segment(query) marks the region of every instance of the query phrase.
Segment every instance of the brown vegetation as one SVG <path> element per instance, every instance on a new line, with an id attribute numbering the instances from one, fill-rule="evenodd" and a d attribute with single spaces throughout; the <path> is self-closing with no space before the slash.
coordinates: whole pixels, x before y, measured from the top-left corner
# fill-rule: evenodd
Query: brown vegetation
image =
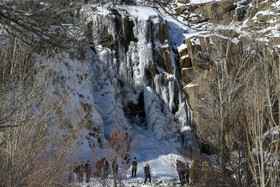
<path id="1" fill-rule="evenodd" d="M 232 43 L 233 37 L 230 32 L 216 31 L 208 39 L 204 49 L 197 53 L 195 63 L 197 67 L 203 66 L 195 75 L 192 82 L 198 85 L 195 91 L 199 99 L 192 103 L 196 120 L 197 131 L 202 140 L 212 146 L 214 150 L 218 150 L 219 156 L 219 163 L 217 168 L 211 168 L 209 175 L 216 172 L 215 176 L 219 176 L 217 181 L 222 180 L 220 184 L 229 184 L 235 186 L 247 186 L 253 184 L 260 186 L 270 185 L 275 186 L 278 170 L 272 168 L 278 165 L 277 161 L 279 153 L 279 149 L 271 149 L 272 146 L 265 146 L 275 142 L 280 142 L 278 136 L 270 136 L 270 139 L 265 139 L 263 136 L 272 129 L 277 129 L 278 125 L 276 117 L 278 113 L 279 88 L 274 85 L 279 85 L 278 58 L 274 59 L 271 64 L 268 60 L 272 56 L 270 52 L 260 46 L 256 40 L 248 38 L 244 38 L 238 44 Z M 233 145 L 242 145 L 242 149 L 237 146 Z M 211 181 L 207 181 L 205 176 L 205 184 Z M 206 57 L 208 58 L 200 58 L 200 56 Z M 239 155 L 242 151 L 242 157 Z M 249 162 L 249 165 L 243 163 Z M 236 176 L 235 180 L 232 176 Z"/>
<path id="2" fill-rule="evenodd" d="M 79 129 L 69 129 L 65 131 L 67 124 L 69 124 L 62 111 L 62 106 L 67 100 L 69 93 L 66 93 L 56 100 L 54 100 L 54 90 L 59 87 L 61 82 L 52 69 L 58 61 L 50 61 L 48 57 L 52 57 L 62 49 L 64 50 L 69 49 L 70 42 L 75 48 L 75 41 L 71 38 L 65 37 L 69 23 L 75 23 L 75 13 L 79 5 L 68 1 L 58 0 L 50 1 L 46 7 L 41 7 L 38 1 L 8 1 L 0 3 L 0 21 L 1 29 L 0 38 L 1 42 L 0 53 L 0 138 L 0 186 L 12 187 L 13 186 L 52 186 L 63 184 L 64 170 L 75 147 L 74 140 Z M 48 67 L 36 63 L 36 59 L 33 54 L 39 54 L 42 60 Z"/>

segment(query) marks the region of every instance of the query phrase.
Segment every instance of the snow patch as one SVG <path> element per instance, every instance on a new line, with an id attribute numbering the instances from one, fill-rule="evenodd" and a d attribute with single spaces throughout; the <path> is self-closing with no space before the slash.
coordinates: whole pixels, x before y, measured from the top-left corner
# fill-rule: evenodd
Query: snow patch
<path id="1" fill-rule="evenodd" d="M 181 128 L 181 132 L 190 131 L 191 131 L 191 127 L 189 126 L 185 126 Z"/>
<path id="2" fill-rule="evenodd" d="M 187 45 L 183 43 L 184 44 L 181 44 L 178 48 L 178 52 L 180 52 L 185 49 L 187 49 Z"/>
<path id="3" fill-rule="evenodd" d="M 222 0 L 190 0 L 190 3 L 193 4 L 202 4 L 212 2 L 218 2 Z"/>
<path id="4" fill-rule="evenodd" d="M 191 44 L 194 45 L 201 45 L 200 40 L 196 37 L 194 37 L 190 39 Z"/>
<path id="5" fill-rule="evenodd" d="M 185 86 L 183 87 L 186 88 L 194 87 L 198 86 L 198 84 L 190 83 Z"/>
<path id="6" fill-rule="evenodd" d="M 189 55 L 184 55 L 186 56 L 182 56 L 181 59 L 184 59 L 189 57 Z M 184 67 L 182 70 L 185 69 Z"/>
<path id="7" fill-rule="evenodd" d="M 156 17 L 160 16 L 155 8 L 149 7 L 138 5 L 124 5 L 122 6 L 117 6 L 121 9 L 123 9 L 129 12 L 129 14 L 138 19 L 143 20 L 148 20 L 150 18 Z"/>

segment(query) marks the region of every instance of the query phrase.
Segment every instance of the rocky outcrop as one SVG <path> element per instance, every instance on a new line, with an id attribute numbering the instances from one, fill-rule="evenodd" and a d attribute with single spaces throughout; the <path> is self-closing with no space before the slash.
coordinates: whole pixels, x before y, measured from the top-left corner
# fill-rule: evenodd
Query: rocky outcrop
<path id="1" fill-rule="evenodd" d="M 190 23 L 195 24 L 205 22 L 209 22 L 217 24 L 223 24 L 228 25 L 232 20 L 233 15 L 235 14 L 235 10 L 237 6 L 230 0 L 223 0 L 219 1 L 212 1 L 204 3 L 205 2 L 199 3 L 190 3 L 186 5 L 181 6 L 175 9 L 177 14 L 185 14 L 185 15 L 187 19 Z"/>
<path id="2" fill-rule="evenodd" d="M 143 9 L 138 6 L 127 6 L 111 7 L 102 7 L 87 19 L 89 35 L 92 39 L 92 48 L 94 52 L 95 59 L 91 67 L 93 75 L 92 82 L 95 104 L 104 121 L 104 131 L 105 137 L 108 137 L 110 131 L 113 126 L 120 122 L 127 131 L 131 128 L 130 124 L 133 123 L 147 129 L 152 132 L 158 140 L 166 140 L 174 138 L 180 139 L 184 136 L 184 147 L 191 150 L 191 138 L 193 137 L 191 129 L 191 117 L 187 102 L 183 93 L 181 79 L 177 62 L 177 57 L 172 48 L 169 33 L 169 25 L 167 21 L 163 19 L 156 9 L 146 7 Z M 101 39 L 100 35 L 109 37 L 114 42 L 108 43 Z M 103 29 L 95 29 L 102 25 Z M 181 62 L 187 67 L 186 62 Z M 188 129 L 186 132 L 181 129 Z"/>
<path id="3" fill-rule="evenodd" d="M 249 33 L 254 33 L 256 44 L 262 50 L 262 54 L 265 62 L 277 64 L 276 62 L 278 57 L 275 56 L 277 50 L 279 55 L 279 34 L 277 34 L 279 29 L 276 25 L 279 24 L 277 11 L 279 11 L 274 1 L 270 1 L 265 7 L 262 2 L 258 4 L 254 1 L 251 5 L 245 4 L 234 9 L 233 20 L 224 20 L 224 22 L 215 22 L 221 24 L 230 24 L 230 27 L 222 27 L 214 32 L 201 31 L 194 34 L 193 33 L 186 37 L 184 44 L 181 45 L 178 50 L 180 59 L 180 67 L 184 86 L 184 90 L 191 108 L 202 97 L 198 95 L 200 88 L 199 84 L 196 81 L 196 76 L 204 77 L 206 81 L 211 74 L 207 67 L 211 63 L 206 54 L 211 47 L 210 37 L 218 37 L 226 42 L 229 40 L 232 44 L 230 49 L 232 53 L 230 61 L 237 61 L 242 53 L 244 38 L 248 38 Z M 229 132 L 227 132 L 225 136 L 225 140 L 228 147 L 232 145 L 234 141 L 234 135 Z M 199 113 L 193 111 L 193 121 L 199 129 L 200 121 Z M 207 17 L 206 25 L 210 28 L 212 28 L 213 19 Z M 191 11 L 198 13 L 198 9 L 199 5 L 193 5 Z M 213 3 L 207 3 L 206 7 L 211 7 Z M 225 56 L 225 51 L 221 50 L 221 56 Z M 238 26 L 235 22 L 239 22 Z M 206 16 L 206 13 L 202 14 Z"/>

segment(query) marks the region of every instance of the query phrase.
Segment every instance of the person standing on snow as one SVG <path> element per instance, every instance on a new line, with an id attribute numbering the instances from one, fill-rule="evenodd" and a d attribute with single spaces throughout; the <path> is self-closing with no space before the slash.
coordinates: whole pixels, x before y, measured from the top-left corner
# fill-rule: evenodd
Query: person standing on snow
<path id="1" fill-rule="evenodd" d="M 104 176 L 104 178 L 108 177 L 109 173 L 110 164 L 106 159 L 106 157 L 103 163 L 104 165 L 103 164 L 104 168 L 103 178 Z"/>
<path id="2" fill-rule="evenodd" d="M 193 161 L 190 168 L 189 179 L 190 184 L 195 184 L 196 183 L 197 171 L 196 165 L 196 161 Z"/>
<path id="3" fill-rule="evenodd" d="M 89 182 L 91 174 L 91 166 L 89 161 L 87 161 L 87 163 L 85 165 L 86 181 L 88 183 Z"/>
<path id="4" fill-rule="evenodd" d="M 136 177 L 137 168 L 137 164 L 138 164 L 135 156 L 134 159 L 132 163 L 132 178 L 135 177 Z"/>
<path id="5" fill-rule="evenodd" d="M 73 170 L 72 164 L 70 162 L 68 165 L 68 180 L 69 184 L 72 182 Z"/>
<path id="6" fill-rule="evenodd" d="M 185 185 L 186 183 L 189 184 L 189 167 L 187 163 L 185 166 L 185 177 L 184 175 L 185 181 Z"/>
<path id="7" fill-rule="evenodd" d="M 117 160 L 117 156 L 115 156 L 113 161 L 112 162 L 112 166 L 113 176 L 115 176 L 116 178 L 118 171 L 118 167 Z"/>
<path id="8" fill-rule="evenodd" d="M 182 187 L 185 183 L 185 165 L 182 161 L 178 160 L 176 160 L 176 165 L 179 178 L 181 185 Z"/>
<path id="9" fill-rule="evenodd" d="M 74 162 L 74 170 L 73 168 L 74 176 L 74 183 L 77 183 L 78 181 L 78 179 L 77 181 L 78 177 L 79 163 L 78 162 Z"/>
<path id="10" fill-rule="evenodd" d="M 146 183 L 147 179 L 148 177 L 149 179 L 150 184 L 151 182 L 150 168 L 148 162 L 144 168 L 145 179 L 144 184 Z"/>
<path id="11" fill-rule="evenodd" d="M 78 168 L 78 181 L 79 183 L 83 183 L 83 175 L 84 169 L 83 164 L 84 163 L 80 162 Z"/>

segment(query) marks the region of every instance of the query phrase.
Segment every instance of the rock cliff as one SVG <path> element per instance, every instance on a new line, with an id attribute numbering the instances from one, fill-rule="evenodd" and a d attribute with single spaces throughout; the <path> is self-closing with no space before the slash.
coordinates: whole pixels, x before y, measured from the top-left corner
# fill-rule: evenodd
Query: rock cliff
<path id="1" fill-rule="evenodd" d="M 253 38 L 260 50 L 266 62 L 273 64 L 277 64 L 279 60 L 279 41 L 280 37 L 279 32 L 279 16 L 280 6 L 279 2 L 273 0 L 261 1 L 238 1 L 222 0 L 220 1 L 198 1 L 183 3 L 178 3 L 174 5 L 176 12 L 189 22 L 191 27 L 198 29 L 197 33 L 191 33 L 186 36 L 185 41 L 178 49 L 180 61 L 180 66 L 184 88 L 184 92 L 187 96 L 191 109 L 198 99 L 202 99 L 198 95 L 199 86 L 196 80 L 197 75 L 202 75 L 206 78 L 211 74 L 205 66 L 209 65 L 211 60 L 207 58 L 207 54 L 212 51 L 207 51 L 211 45 L 211 41 L 215 36 L 223 39 L 225 43 L 230 41 L 232 54 L 230 61 L 234 61 L 242 56 L 242 50 L 245 45 L 244 43 L 249 38 Z M 198 113 L 194 112 L 193 115 L 193 122 L 198 126 L 200 125 Z M 226 136 L 228 147 L 233 143 L 229 135 Z M 205 64 L 201 64 L 198 59 L 203 59 Z"/>
<path id="2" fill-rule="evenodd" d="M 83 10 L 87 24 L 92 53 L 92 62 L 90 66 L 91 82 L 94 104 L 98 112 L 102 117 L 104 124 L 104 136 L 108 138 L 111 128 L 115 125 L 119 123 L 127 130 L 131 130 L 131 124 L 135 124 L 151 131 L 158 140 L 163 140 L 176 139 L 183 142 L 183 147 L 188 150 L 192 150 L 192 139 L 196 139 L 191 127 L 191 114 L 182 87 L 180 68 L 178 61 L 177 51 L 172 47 L 170 34 L 170 26 L 157 9 L 153 8 L 137 6 L 113 6 L 107 5 L 98 7 L 92 6 L 88 6 Z M 91 146 L 96 146 L 93 141 Z M 94 129 L 94 123 L 92 123 L 92 129 Z M 88 103 L 90 107 L 92 103 Z"/>

